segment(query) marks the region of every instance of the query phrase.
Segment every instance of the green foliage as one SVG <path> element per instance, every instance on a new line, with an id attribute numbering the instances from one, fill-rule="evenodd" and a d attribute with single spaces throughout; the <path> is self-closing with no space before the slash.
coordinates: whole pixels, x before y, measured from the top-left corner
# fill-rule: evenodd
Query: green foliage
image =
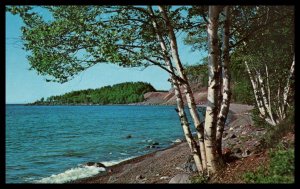
<path id="1" fill-rule="evenodd" d="M 208 85 L 208 69 L 206 61 L 205 63 L 197 65 L 186 66 L 185 70 L 185 74 L 186 72 L 188 78 L 191 83 L 195 83 L 199 84 L 204 87 L 207 87 Z"/>
<path id="2" fill-rule="evenodd" d="M 232 93 L 232 100 L 237 103 L 249 104 L 250 105 L 254 104 L 254 96 L 252 90 L 252 88 L 249 82 L 249 80 L 246 80 L 241 78 L 240 81 L 233 82 Z"/>
<path id="3" fill-rule="evenodd" d="M 255 100 L 252 87 L 250 81 L 248 74 L 246 71 L 244 64 L 241 60 L 240 58 L 240 54 L 235 54 L 234 52 L 231 57 L 230 71 L 232 87 L 232 100 L 237 103 L 243 103 L 251 105 L 255 105 Z"/>
<path id="4" fill-rule="evenodd" d="M 130 5 L 124 6 L 73 6 L 44 6 L 38 7 L 45 10 L 46 14 L 42 14 L 33 6 L 10 6 L 6 9 L 13 14 L 18 14 L 23 20 L 25 24 L 22 28 L 22 38 L 25 50 L 30 52 L 27 58 L 32 69 L 36 70 L 38 74 L 45 76 L 47 81 L 51 81 L 63 83 L 74 78 L 75 75 L 99 63 L 111 63 L 126 67 L 146 67 L 150 65 L 156 65 L 166 70 L 164 63 L 163 53 L 156 37 L 156 33 L 153 28 L 150 14 L 147 7 L 134 6 Z M 169 5 L 167 10 L 176 31 L 177 33 L 182 26 L 182 13 L 185 7 L 176 7 L 171 10 Z M 166 37 L 166 29 L 160 14 L 156 8 L 154 12 L 162 34 Z M 49 14 L 51 19 L 48 19 L 44 16 Z M 167 46 L 168 50 L 171 48 Z"/>
<path id="5" fill-rule="evenodd" d="M 294 170 L 295 172 L 294 162 L 295 160 L 294 149 L 293 145 L 288 148 L 282 147 L 282 145 L 278 145 L 276 149 L 271 149 L 269 154 L 270 158 L 270 163 L 268 167 L 262 167 L 264 166 L 259 167 L 257 171 L 253 172 L 248 172 L 243 175 L 243 177 L 246 183 L 294 183 L 295 181 L 294 179 L 295 175 Z"/>
<path id="6" fill-rule="evenodd" d="M 200 176 L 198 175 L 191 178 L 191 183 L 196 184 L 203 184 L 208 183 L 209 179 L 210 178 L 206 175 L 202 175 Z"/>
<path id="7" fill-rule="evenodd" d="M 44 100 L 42 99 L 31 104 L 34 105 L 62 105 L 69 104 L 69 105 L 78 104 L 124 104 L 140 102 L 144 100 L 144 93 L 149 92 L 156 91 L 151 84 L 147 83 L 139 82 L 126 82 L 111 86 L 107 86 L 97 89 L 90 89 L 70 92 L 63 95 L 57 96 L 52 96 Z"/>

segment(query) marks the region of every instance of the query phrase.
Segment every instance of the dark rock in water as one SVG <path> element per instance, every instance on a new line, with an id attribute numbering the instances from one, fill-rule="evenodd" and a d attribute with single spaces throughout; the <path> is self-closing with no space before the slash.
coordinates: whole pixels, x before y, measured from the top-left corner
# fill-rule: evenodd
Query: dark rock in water
<path id="1" fill-rule="evenodd" d="M 149 145 L 145 147 L 149 149 L 156 148 L 161 148 L 158 146 L 153 145 Z"/>
<path id="2" fill-rule="evenodd" d="M 153 146 L 158 145 L 160 144 L 157 142 L 153 142 L 152 145 L 155 145 Z"/>
<path id="3" fill-rule="evenodd" d="M 84 165 L 88 166 L 92 166 L 96 163 L 92 162 L 88 162 L 85 164 Z"/>
<path id="4" fill-rule="evenodd" d="M 104 164 L 100 163 L 96 163 L 95 166 L 97 167 L 101 167 L 106 168 L 106 166 Z"/>
<path id="5" fill-rule="evenodd" d="M 127 134 L 126 139 L 132 138 L 132 135 L 128 135 Z"/>
<path id="6" fill-rule="evenodd" d="M 106 168 L 106 166 L 104 164 L 100 163 L 91 162 L 87 162 L 87 163 L 83 165 L 88 166 L 93 166 Z"/>

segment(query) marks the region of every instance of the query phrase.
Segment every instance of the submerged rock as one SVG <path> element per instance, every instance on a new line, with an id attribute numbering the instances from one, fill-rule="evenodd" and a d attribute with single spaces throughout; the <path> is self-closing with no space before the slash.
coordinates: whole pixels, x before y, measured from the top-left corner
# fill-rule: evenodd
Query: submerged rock
<path id="1" fill-rule="evenodd" d="M 149 145 L 145 147 L 149 149 L 156 148 L 161 148 L 159 146 L 153 145 Z"/>
<path id="2" fill-rule="evenodd" d="M 132 135 L 128 135 L 127 134 L 126 139 L 128 139 L 132 138 Z"/>

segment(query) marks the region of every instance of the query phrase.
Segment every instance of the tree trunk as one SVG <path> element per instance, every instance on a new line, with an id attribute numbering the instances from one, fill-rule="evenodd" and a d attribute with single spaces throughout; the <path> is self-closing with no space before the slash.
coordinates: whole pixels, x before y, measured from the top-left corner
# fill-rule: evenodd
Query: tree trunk
<path id="1" fill-rule="evenodd" d="M 227 7 L 224 7 L 224 12 L 225 20 L 224 25 L 223 46 L 223 67 L 222 65 L 223 72 L 222 77 L 223 83 L 222 81 L 223 86 L 222 95 L 222 100 L 221 107 L 219 112 L 217 124 L 216 143 L 217 153 L 218 151 L 219 156 L 222 156 L 222 137 L 224 129 L 225 124 L 229 110 L 230 104 L 231 95 L 230 84 L 230 80 L 229 63 L 230 65 L 229 49 L 230 19 L 229 10 L 229 6 L 225 6 Z"/>
<path id="2" fill-rule="evenodd" d="M 185 81 L 183 84 L 187 101 L 187 104 L 192 118 L 194 123 L 199 141 L 201 157 L 202 159 L 202 165 L 205 172 L 207 166 L 205 162 L 206 162 L 206 151 L 204 143 L 204 130 L 201 126 L 201 123 L 199 115 L 197 111 L 197 109 L 192 91 L 182 65 L 181 62 L 178 51 L 177 43 L 173 28 L 168 17 L 164 8 L 165 7 L 159 6 L 160 13 L 161 13 L 168 29 L 168 35 L 170 39 L 170 44 L 172 55 L 173 60 L 175 64 L 180 77 Z"/>
<path id="3" fill-rule="evenodd" d="M 256 71 L 258 79 L 260 86 L 260 88 L 262 96 L 263 101 L 268 113 L 268 118 L 269 116 L 270 121 L 269 123 L 274 126 L 277 124 L 275 123 L 271 109 L 271 105 L 269 103 L 269 99 L 268 101 L 267 95 L 265 91 L 265 88 L 263 80 L 261 75 L 260 72 Z"/>
<path id="4" fill-rule="evenodd" d="M 289 76 L 287 82 L 287 83 L 284 89 L 283 102 L 283 109 L 282 107 L 283 111 L 281 112 L 283 112 L 283 116 L 285 119 L 286 115 L 287 103 L 288 95 L 290 91 L 291 85 L 291 79 L 292 79 L 294 75 L 295 65 L 295 54 L 293 57 L 293 61 L 291 66 Z"/>
<path id="5" fill-rule="evenodd" d="M 192 136 L 184 109 L 183 99 L 181 93 L 179 84 L 175 77 L 171 75 L 170 78 L 171 76 L 172 83 L 175 90 L 175 91 L 178 113 L 185 136 L 186 139 L 188 143 L 194 158 L 195 162 L 197 168 L 199 173 L 202 172 L 203 174 L 203 164 L 201 160 L 200 155 L 199 149 L 197 144 Z M 167 54 L 167 48 L 164 41 L 162 36 L 158 29 L 158 26 L 156 21 L 154 18 L 154 13 L 151 6 L 148 6 L 149 12 L 150 10 L 150 15 L 153 17 L 152 22 L 152 24 L 157 34 L 157 38 L 160 43 L 164 56 L 165 61 L 167 66 L 168 66 L 169 70 L 175 74 L 174 68 L 168 55 Z"/>
<path id="6" fill-rule="evenodd" d="M 209 6 L 209 23 L 207 28 L 208 36 L 208 49 L 209 53 L 208 62 L 208 71 L 209 75 L 208 88 L 208 97 L 207 95 L 208 104 L 206 109 L 205 126 L 204 130 L 205 136 L 205 140 L 204 140 L 206 152 L 207 164 L 209 172 L 215 173 L 217 169 L 217 164 L 216 141 L 216 127 L 218 111 L 217 102 L 218 104 L 218 91 L 221 89 L 217 82 L 218 72 L 218 58 L 219 54 L 218 43 L 218 37 L 217 33 L 218 29 L 218 20 L 220 11 L 218 6 Z"/>
<path id="7" fill-rule="evenodd" d="M 258 84 L 254 79 L 251 72 L 249 67 L 247 61 L 244 61 L 244 62 L 246 66 L 247 71 L 251 82 L 255 98 L 259 111 L 261 115 L 261 117 L 265 117 L 266 116 L 266 112 L 262 102 L 261 99 L 260 91 L 258 89 Z"/>
<path id="8" fill-rule="evenodd" d="M 203 174 L 203 168 L 201 159 L 200 154 L 199 147 L 193 137 L 191 133 L 189 125 L 186 114 L 185 115 L 183 100 L 178 83 L 173 77 L 173 83 L 175 91 L 177 105 L 178 113 L 186 140 L 190 148 L 192 154 L 195 161 L 196 166 L 199 173 Z"/>

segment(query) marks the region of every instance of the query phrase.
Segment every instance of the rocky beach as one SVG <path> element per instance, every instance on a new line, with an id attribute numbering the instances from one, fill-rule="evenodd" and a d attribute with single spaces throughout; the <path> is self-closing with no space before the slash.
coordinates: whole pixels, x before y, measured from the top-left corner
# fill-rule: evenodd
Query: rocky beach
<path id="1" fill-rule="evenodd" d="M 149 154 L 131 159 L 110 167 L 106 167 L 106 171 L 92 177 L 82 179 L 71 182 L 73 183 L 192 183 L 193 177 L 197 175 L 196 168 L 190 155 L 188 144 L 183 139 L 182 141 L 178 140 L 177 143 L 166 149 L 159 150 Z M 225 154 L 226 162 L 232 164 L 234 168 L 238 167 L 246 161 L 252 159 L 252 162 L 257 164 L 265 162 L 263 161 L 264 153 L 257 149 L 260 145 L 260 139 L 266 131 L 264 128 L 254 127 L 249 112 L 253 107 L 251 106 L 239 104 L 230 104 L 230 110 L 233 116 L 230 123 L 225 128 L 223 139 L 223 153 Z M 235 180 L 231 180 L 231 183 L 237 183 L 241 182 L 238 178 Z M 223 182 L 215 178 L 211 179 L 211 182 Z M 257 161 L 253 161 L 253 157 L 259 160 Z M 251 165 L 248 162 L 247 165 Z M 256 166 L 252 166 L 253 169 Z"/>

